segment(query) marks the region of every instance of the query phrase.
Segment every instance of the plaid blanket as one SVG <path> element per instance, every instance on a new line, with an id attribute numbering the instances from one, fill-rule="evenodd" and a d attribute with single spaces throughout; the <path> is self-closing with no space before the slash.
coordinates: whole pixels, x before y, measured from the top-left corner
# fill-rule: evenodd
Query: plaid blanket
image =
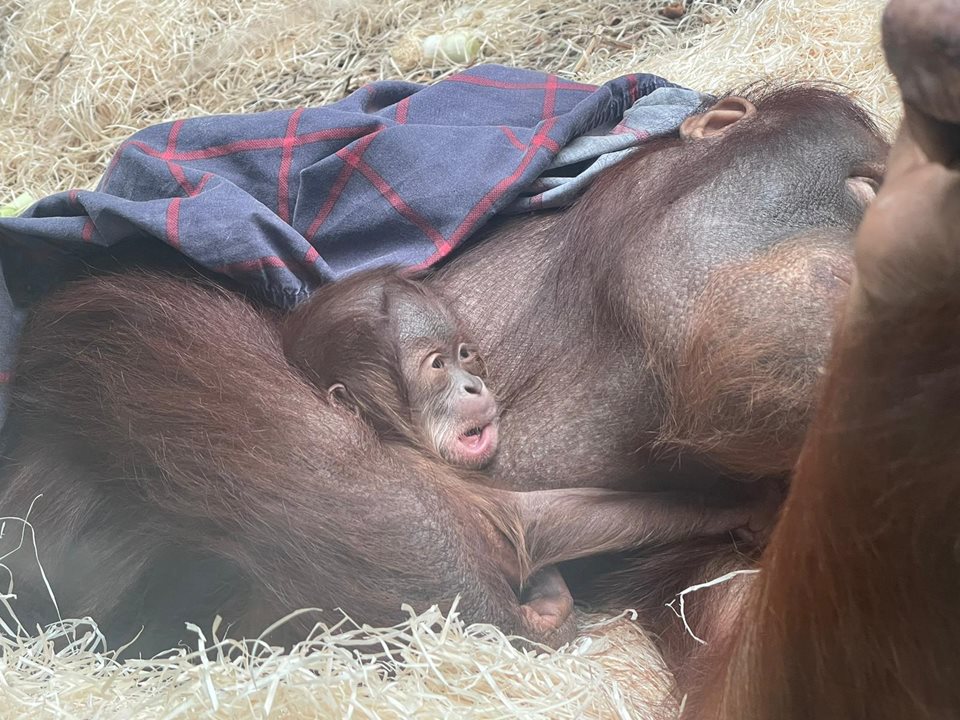
<path id="1" fill-rule="evenodd" d="M 180 120 L 146 128 L 121 144 L 94 191 L 76 190 L 45 197 L 17 218 L 0 218 L 0 425 L 4 417 L 3 380 L 8 380 L 23 306 L 57 280 L 57 266 L 119 242 L 166 243 L 197 263 L 240 282 L 279 307 L 290 307 L 320 284 L 366 268 L 387 263 L 426 268 L 445 257 L 494 215 L 562 206 L 571 202 L 600 170 L 620 160 L 649 137 L 671 131 L 706 98 L 653 75 L 631 74 L 596 87 L 533 71 L 486 64 L 427 86 L 395 81 L 375 82 L 326 107 Z"/>

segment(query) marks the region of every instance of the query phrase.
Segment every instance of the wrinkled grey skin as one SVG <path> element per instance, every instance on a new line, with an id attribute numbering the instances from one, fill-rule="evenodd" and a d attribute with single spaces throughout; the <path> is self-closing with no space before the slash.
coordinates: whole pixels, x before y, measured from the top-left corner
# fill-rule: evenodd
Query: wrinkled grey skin
<path id="1" fill-rule="evenodd" d="M 480 343 L 501 404 L 501 446 L 490 472 L 500 484 L 523 489 L 581 486 L 631 488 L 664 481 L 650 448 L 662 432 L 666 391 L 662 368 L 682 361 L 681 340 L 711 279 L 719 277 L 719 295 L 711 312 L 713 325 L 733 324 L 732 335 L 756 323 L 768 324 L 784 374 L 796 378 L 809 398 L 828 345 L 836 298 L 843 288 L 850 261 L 850 241 L 865 208 L 846 180 L 882 164 L 888 148 L 865 119 L 841 98 L 822 92 L 814 106 L 808 96 L 790 92 L 754 100 L 759 111 L 719 137 L 658 142 L 658 149 L 634 157 L 596 183 L 567 214 L 531 217 L 492 228 L 484 241 L 440 270 L 432 282 L 450 297 Z M 761 267 L 724 282 L 722 270 L 747 261 L 762 263 L 769 258 L 778 272 Z M 687 452 L 689 466 L 711 465 L 711 449 Z M 681 482 L 684 467 L 668 476 L 667 483 Z"/>

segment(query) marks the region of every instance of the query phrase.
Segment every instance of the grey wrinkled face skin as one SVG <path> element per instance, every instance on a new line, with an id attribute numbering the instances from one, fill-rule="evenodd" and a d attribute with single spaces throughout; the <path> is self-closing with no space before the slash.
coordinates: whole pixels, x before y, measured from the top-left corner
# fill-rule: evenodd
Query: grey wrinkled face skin
<path id="1" fill-rule="evenodd" d="M 596 180 L 577 203 L 563 213 L 514 219 L 437 273 L 432 283 L 457 302 L 456 311 L 490 342 L 489 367 L 503 407 L 504 442 L 492 469 L 498 479 L 537 488 L 597 485 L 627 489 L 638 486 L 638 468 L 682 457 L 747 478 L 787 473 L 796 459 L 812 409 L 837 314 L 853 272 L 851 239 L 882 177 L 888 147 L 867 118 L 846 99 L 828 91 L 799 86 L 747 94 L 756 111 L 730 97 L 722 113 L 699 112 L 701 135 L 685 133 L 653 140 Z"/>
<path id="2" fill-rule="evenodd" d="M 398 347 L 402 375 L 406 383 L 412 424 L 421 432 L 421 441 L 448 462 L 466 468 L 481 469 L 494 458 L 498 444 L 498 408 L 494 396 L 485 383 L 483 362 L 477 347 L 464 333 L 451 313 L 437 302 L 429 301 L 424 297 L 413 298 L 402 296 L 392 300 L 389 312 Z"/>
<path id="3" fill-rule="evenodd" d="M 663 446 L 705 451 L 728 469 L 756 474 L 787 472 L 795 460 L 827 353 L 837 308 L 845 296 L 853 272 L 851 239 L 881 180 L 888 148 L 863 115 L 844 99 L 828 93 L 786 91 L 770 102 L 757 99 L 758 110 L 715 137 L 690 140 L 654 159 L 660 165 L 675 156 L 687 175 L 674 175 L 675 189 L 662 188 L 662 209 L 648 210 L 646 230 L 652 241 L 635 246 L 637 275 L 631 283 L 646 339 L 656 351 L 658 375 L 670 400 L 659 443 Z"/>
<path id="4" fill-rule="evenodd" d="M 778 263 L 779 281 L 770 285 L 786 294 L 783 302 L 802 296 L 793 285 L 801 275 L 824 270 L 819 279 L 829 286 L 837 279 L 844 285 L 850 276 L 850 239 L 882 178 L 887 145 L 877 137 L 865 117 L 844 100 L 825 92 L 818 96 L 807 93 L 782 93 L 770 105 L 758 99 L 759 113 L 738 123 L 718 137 L 684 142 L 649 159 L 655 166 L 677 165 L 675 172 L 666 174 L 674 188 L 661 187 L 659 208 L 644 208 L 647 224 L 629 223 L 653 241 L 637 245 L 637 286 L 642 289 L 646 322 L 657 324 L 657 309 L 672 321 L 680 310 L 684 315 L 717 268 L 729 269 L 758 261 L 772 251 L 791 245 L 797 247 L 796 260 Z M 811 265 L 803 256 L 814 248 L 820 259 Z M 743 282 L 757 280 L 756 274 L 744 273 Z M 649 186 L 650 175 L 641 175 Z"/>

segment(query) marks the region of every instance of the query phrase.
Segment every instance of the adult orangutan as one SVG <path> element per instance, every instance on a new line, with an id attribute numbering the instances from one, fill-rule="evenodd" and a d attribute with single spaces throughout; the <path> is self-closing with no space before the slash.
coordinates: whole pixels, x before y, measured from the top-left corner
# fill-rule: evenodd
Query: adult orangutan
<path id="1" fill-rule="evenodd" d="M 885 183 L 850 253 L 856 230 L 883 176 L 887 147 L 863 114 L 839 95 L 802 87 L 724 100 L 685 121 L 678 136 L 659 141 L 605 174 L 572 209 L 549 216 L 503 221 L 428 281 L 453 297 L 481 344 L 501 403 L 500 450 L 487 472 L 493 485 L 510 488 L 706 489 L 729 500 L 797 472 L 755 587 L 739 581 L 694 609 L 693 622 L 711 645 L 695 656 L 670 646 L 695 717 L 942 717 L 960 709 L 954 657 L 960 631 L 952 609 L 960 581 L 956 565 L 957 366 L 958 258 L 956 247 L 956 67 L 933 51 L 960 34 L 959 3 L 895 1 L 885 35 L 911 107 Z M 35 526 L 55 529 L 62 560 L 49 570 L 52 584 L 90 592 L 71 601 L 129 622 L 164 607 L 170 619 L 254 598 L 234 612 L 249 621 L 299 605 L 338 602 L 366 621 L 381 622 L 414 591 L 420 603 L 464 593 L 464 614 L 555 643 L 569 634 L 566 586 L 551 572 L 522 603 L 514 598 L 501 537 L 479 505 L 458 500 L 459 486 L 416 455 L 374 443 L 358 423 L 324 404 L 282 363 L 272 330 L 236 299 L 199 288 L 171 296 L 136 293 L 114 280 L 91 280 L 64 289 L 40 305 L 24 338 L 11 417 L 17 419 L 1 502 L 12 508 L 73 473 L 72 490 L 36 512 Z M 658 602 L 680 587 L 743 561 L 710 538 L 670 546 L 643 558 L 645 592 Z M 107 572 L 110 593 L 72 581 L 98 566 Z M 833 352 L 828 353 L 836 309 L 849 294 Z M 824 398 L 809 433 L 817 381 L 825 371 Z M 665 469 L 657 460 L 681 451 L 690 461 Z"/>

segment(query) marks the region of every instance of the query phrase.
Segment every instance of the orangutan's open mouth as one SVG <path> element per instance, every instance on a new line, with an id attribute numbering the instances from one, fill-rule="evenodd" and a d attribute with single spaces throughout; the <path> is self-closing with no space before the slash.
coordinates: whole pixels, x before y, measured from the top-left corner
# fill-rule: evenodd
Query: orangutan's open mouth
<path id="1" fill-rule="evenodd" d="M 492 455 L 496 448 L 498 437 L 498 430 L 495 423 L 489 423 L 485 425 L 471 427 L 457 437 L 457 449 L 459 454 L 466 459 L 473 461 L 480 461 Z"/>

